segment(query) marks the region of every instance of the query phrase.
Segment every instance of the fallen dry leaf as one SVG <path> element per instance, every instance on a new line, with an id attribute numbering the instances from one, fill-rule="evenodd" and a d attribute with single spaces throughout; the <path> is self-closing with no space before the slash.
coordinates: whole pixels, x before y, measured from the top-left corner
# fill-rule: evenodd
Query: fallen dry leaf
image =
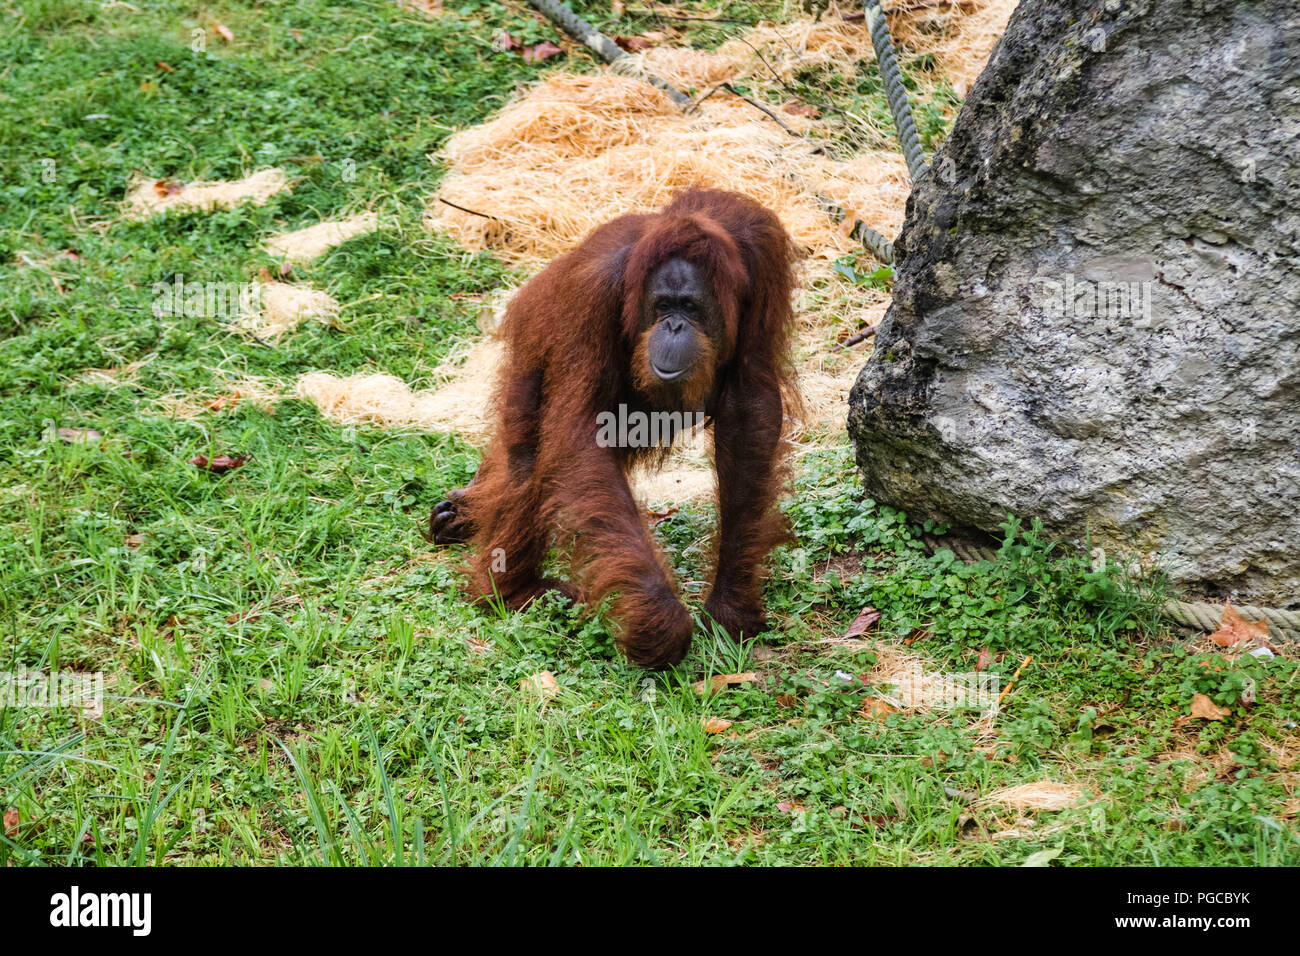
<path id="1" fill-rule="evenodd" d="M 189 460 L 189 463 L 203 469 L 216 473 L 221 473 L 241 467 L 247 462 L 249 456 L 217 456 L 210 458 L 202 453 Z"/>
<path id="2" fill-rule="evenodd" d="M 807 812 L 806 807 L 800 804 L 788 801 L 780 801 L 776 806 L 778 811 L 784 813 L 802 813 Z"/>
<path id="3" fill-rule="evenodd" d="M 558 694 L 559 690 L 558 682 L 554 674 L 548 670 L 520 680 L 519 685 L 522 691 L 538 694 L 543 700 L 552 698 Z"/>
<path id="4" fill-rule="evenodd" d="M 732 725 L 732 721 L 716 717 L 709 717 L 704 720 L 702 724 L 702 728 L 705 733 L 714 734 L 721 733 L 729 729 Z"/>
<path id="5" fill-rule="evenodd" d="M 703 695 L 707 693 L 716 693 L 726 689 L 730 686 L 738 685 L 754 681 L 757 676 L 755 672 L 738 673 L 717 675 L 695 682 L 692 686 L 696 693 Z"/>
<path id="6" fill-rule="evenodd" d="M 850 639 L 862 636 L 877 622 L 881 619 L 882 614 L 874 608 L 865 607 L 842 635 L 842 639 Z"/>
<path id="7" fill-rule="evenodd" d="M 679 511 L 679 506 L 672 506 L 667 509 L 660 511 L 648 511 L 647 516 L 648 522 L 651 527 L 655 527 Z"/>
<path id="8" fill-rule="evenodd" d="M 160 70 L 167 73 L 175 73 L 175 68 L 165 61 L 158 60 L 155 65 Z"/>
<path id="9" fill-rule="evenodd" d="M 627 36 L 617 35 L 612 38 L 616 44 L 622 49 L 629 52 L 641 52 L 650 49 L 656 45 L 655 40 L 644 35 L 638 36 Z"/>
<path id="10" fill-rule="evenodd" d="M 815 107 L 809 104 L 796 100 L 792 100 L 783 106 L 784 112 L 794 115 L 798 115 L 814 119 L 820 117 L 820 111 Z"/>
<path id="11" fill-rule="evenodd" d="M 212 27 L 222 38 L 226 43 L 233 43 L 235 38 L 233 32 L 225 25 L 218 21 L 213 23 Z"/>
<path id="12" fill-rule="evenodd" d="M 524 61 L 528 63 L 537 63 L 563 53 L 562 49 L 551 41 L 544 41 L 529 48 L 524 49 L 522 55 Z"/>
<path id="13" fill-rule="evenodd" d="M 176 181 L 171 179 L 158 179 L 153 184 L 153 188 L 155 192 L 159 197 L 164 198 L 178 194 L 183 191 L 184 186 Z"/>
<path id="14" fill-rule="evenodd" d="M 207 409 L 214 412 L 219 412 L 228 408 L 234 408 L 239 402 L 242 396 L 238 391 L 219 396 L 206 403 Z"/>
<path id="15" fill-rule="evenodd" d="M 19 814 L 16 809 L 10 809 L 5 811 L 3 818 L 3 823 L 6 835 L 9 837 L 16 837 L 18 832 Z"/>
<path id="16" fill-rule="evenodd" d="M 986 645 L 980 652 L 974 669 L 975 673 L 980 673 L 987 667 L 990 662 L 990 651 Z"/>
<path id="17" fill-rule="evenodd" d="M 1269 634 L 1267 621 L 1263 619 L 1252 622 L 1243 617 L 1228 601 L 1225 605 L 1219 630 L 1209 636 L 1215 644 L 1224 647 L 1229 647 L 1237 645 L 1254 645 L 1270 647 L 1268 639 Z"/>
<path id="18" fill-rule="evenodd" d="M 1190 717 L 1214 721 L 1220 721 L 1230 714 L 1230 709 L 1217 707 L 1209 697 L 1203 694 L 1198 693 L 1193 696 Z"/>
<path id="19" fill-rule="evenodd" d="M 784 693 L 777 696 L 776 701 L 778 705 L 783 708 L 793 708 L 799 705 L 799 699 L 796 695 L 788 693 Z"/>
<path id="20" fill-rule="evenodd" d="M 893 713 L 897 713 L 897 709 L 883 700 L 875 699 L 868 699 L 859 711 L 859 715 L 866 718 L 882 721 L 889 715 Z"/>

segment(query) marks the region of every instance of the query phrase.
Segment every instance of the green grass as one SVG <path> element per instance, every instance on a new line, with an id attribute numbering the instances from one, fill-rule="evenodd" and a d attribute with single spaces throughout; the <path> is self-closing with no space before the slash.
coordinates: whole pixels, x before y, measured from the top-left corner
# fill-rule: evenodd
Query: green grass
<path id="1" fill-rule="evenodd" d="M 861 498 L 847 446 L 804 457 L 790 508 L 799 544 L 778 552 L 768 594 L 774 626 L 758 649 L 703 635 L 678 673 L 647 676 L 620 660 L 605 621 L 550 602 L 518 615 L 468 606 L 459 598 L 458 554 L 430 554 L 415 528 L 433 501 L 473 473 L 475 452 L 455 436 L 332 426 L 303 401 L 170 416 L 161 395 L 219 395 L 241 373 L 289 385 L 306 370 L 390 372 L 419 387 L 449 352 L 472 336 L 478 297 L 517 277 L 490 256 L 466 254 L 418 223 L 442 170 L 430 158 L 452 128 L 482 120 L 537 69 L 489 48 L 493 32 L 517 28 L 521 9 L 471 3 L 430 21 L 386 3 L 232 2 L 203 8 L 159 1 L 122 5 L 46 0 L 0 16 L 0 605 L 0 667 L 104 673 L 107 699 L 100 720 L 66 710 L 0 708 L 0 807 L 19 819 L 0 839 L 0 864 L 276 863 L 1020 864 L 1039 851 L 1061 849 L 1055 864 L 1279 864 L 1300 862 L 1294 799 L 1300 682 L 1291 659 L 1229 661 L 1193 652 L 1154 615 L 1160 589 L 1091 564 L 1011 523 L 997 560 L 971 565 L 925 551 L 905 515 Z M 152 284 L 174 276 L 244 283 L 274 263 L 259 250 L 267 232 L 375 208 L 385 225 L 296 273 L 346 303 L 336 327 L 308 325 L 268 348 L 234 335 L 217 318 L 152 315 Z M 1004 678 L 1027 653 L 1035 655 L 987 733 L 971 712 L 913 711 L 874 720 L 858 713 L 882 689 L 839 676 L 869 674 L 879 652 L 906 642 L 936 670 L 969 672 L 986 646 Z M 264 206 L 121 223 L 116 212 L 130 174 L 221 179 L 273 164 L 288 168 L 296 185 Z M 1082 805 L 1027 821 L 953 797 L 1046 778 L 1081 784 L 1091 795 Z M 656 529 L 694 607 L 704 590 L 709 507 L 687 506 Z M 752 670 L 759 679 L 706 699 L 690 688 L 701 676 Z M 883 614 L 864 646 L 830 642 L 868 605 Z M 1224 722 L 1175 723 L 1197 692 L 1232 710 Z M 187 463 L 196 453 L 249 455 L 244 467 L 216 476 Z M 237 37 L 193 53 L 189 33 L 217 19 Z M 146 362 L 126 384 L 91 384 L 84 370 Z M 560 690 L 543 702 L 519 683 L 547 669 Z M 55 428 L 93 428 L 103 437 L 81 444 L 59 440 Z M 703 734 L 706 716 L 732 720 L 731 733 Z M 1249 680 L 1258 702 L 1239 703 Z"/>

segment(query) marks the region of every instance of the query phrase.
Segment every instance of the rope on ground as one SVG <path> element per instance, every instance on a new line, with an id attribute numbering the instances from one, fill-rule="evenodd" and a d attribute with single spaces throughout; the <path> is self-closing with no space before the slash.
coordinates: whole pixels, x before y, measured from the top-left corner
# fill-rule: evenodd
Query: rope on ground
<path id="1" fill-rule="evenodd" d="M 1222 621 L 1223 607 L 1203 602 L 1191 602 L 1170 598 L 1162 607 L 1163 614 L 1174 622 L 1209 632 L 1217 631 Z M 1234 604 L 1234 608 L 1243 616 L 1252 620 L 1264 619 L 1268 624 L 1270 637 L 1278 637 L 1294 643 L 1300 643 L 1300 611 L 1259 607 Z M 930 554 L 940 549 L 950 550 L 965 563 L 996 560 L 997 552 L 993 549 L 955 540 L 945 540 L 928 533 L 920 538 Z"/>
<path id="2" fill-rule="evenodd" d="M 624 56 L 625 52 L 612 40 L 576 14 L 571 8 L 557 0 L 529 0 L 530 4 L 572 37 L 586 46 L 611 65 Z M 690 97 L 661 78 L 650 75 L 641 75 L 645 81 L 667 93 L 683 109 L 693 102 Z"/>

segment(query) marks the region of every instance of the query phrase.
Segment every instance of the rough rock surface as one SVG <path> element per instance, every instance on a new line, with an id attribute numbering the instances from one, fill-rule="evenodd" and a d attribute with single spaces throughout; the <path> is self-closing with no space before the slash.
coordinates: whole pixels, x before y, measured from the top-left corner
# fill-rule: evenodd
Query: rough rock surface
<path id="1" fill-rule="evenodd" d="M 849 426 L 869 494 L 910 513 L 993 531 L 1008 513 L 1041 518 L 1050 531 L 1163 563 L 1176 583 L 1193 591 L 1279 607 L 1300 607 L 1300 6 L 1286 0 L 1024 0 L 928 173 L 916 183 L 900 240 L 893 303 L 850 398 Z"/>

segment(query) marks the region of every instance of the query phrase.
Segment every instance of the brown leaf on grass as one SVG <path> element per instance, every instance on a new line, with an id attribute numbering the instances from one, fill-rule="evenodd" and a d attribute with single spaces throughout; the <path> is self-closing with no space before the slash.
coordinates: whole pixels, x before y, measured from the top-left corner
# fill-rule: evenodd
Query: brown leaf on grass
<path id="1" fill-rule="evenodd" d="M 659 511 L 647 511 L 647 517 L 650 527 L 655 527 L 679 511 L 679 506 L 671 506 L 665 510 Z"/>
<path id="2" fill-rule="evenodd" d="M 508 33 L 503 33 L 496 36 L 492 42 L 493 48 L 500 52 L 506 52 L 521 49 L 522 45 L 518 39 Z"/>
<path id="3" fill-rule="evenodd" d="M 243 466 L 248 461 L 248 456 L 217 456 L 210 458 L 206 455 L 200 454 L 189 460 L 189 463 L 203 469 L 216 473 L 223 473 Z"/>
<path id="4" fill-rule="evenodd" d="M 1268 639 L 1269 635 L 1267 620 L 1250 621 L 1243 617 L 1228 600 L 1225 604 L 1219 630 L 1209 636 L 1215 644 L 1224 647 L 1257 645 L 1264 647 L 1270 647 Z"/>
<path id="5" fill-rule="evenodd" d="M 716 734 L 721 733 L 729 729 L 732 725 L 732 721 L 716 717 L 707 717 L 702 723 L 702 728 L 705 733 L 712 734 Z"/>
<path id="6" fill-rule="evenodd" d="M 523 691 L 535 694 L 544 700 L 552 698 L 558 694 L 559 690 L 558 681 L 553 673 L 548 670 L 520 680 L 519 685 Z"/>
<path id="7" fill-rule="evenodd" d="M 207 409 L 213 412 L 219 412 L 226 409 L 236 407 L 242 397 L 241 392 L 236 391 L 219 396 L 206 403 Z"/>
<path id="8" fill-rule="evenodd" d="M 784 813 L 803 813 L 807 812 L 805 806 L 794 802 L 786 801 L 780 801 L 776 806 L 778 811 Z"/>
<path id="9" fill-rule="evenodd" d="M 128 535 L 124 538 L 124 546 L 131 550 L 137 549 L 144 543 L 144 536 L 138 532 L 134 534 Z"/>
<path id="10" fill-rule="evenodd" d="M 1220 721 L 1230 714 L 1230 709 L 1217 707 L 1209 697 L 1203 694 L 1198 693 L 1193 696 L 1190 717 L 1214 721 Z"/>
<path id="11" fill-rule="evenodd" d="M 403 8 L 409 9 L 420 13 L 431 18 L 443 14 L 444 10 L 444 5 L 443 0 L 401 0 L 398 5 Z"/>
<path id="12" fill-rule="evenodd" d="M 563 54 L 563 50 L 557 45 L 550 41 L 544 41 L 531 47 L 524 49 L 522 54 L 523 60 L 527 63 L 538 63 L 555 56 Z"/>
<path id="13" fill-rule="evenodd" d="M 163 199 L 180 193 L 185 189 L 183 185 L 172 179 L 158 179 L 153 184 L 153 188 L 156 194 Z"/>
<path id="14" fill-rule="evenodd" d="M 89 444 L 100 440 L 104 436 L 96 430 L 88 428 L 59 427 L 56 435 L 65 442 L 73 444 Z"/>
<path id="15" fill-rule="evenodd" d="M 776 702 L 780 708 L 793 708 L 799 706 L 799 699 L 796 695 L 789 693 L 784 693 L 776 696 Z"/>
<path id="16" fill-rule="evenodd" d="M 221 22 L 215 21 L 212 25 L 213 30 L 217 32 L 226 43 L 233 43 L 235 38 L 233 31 Z"/>
<path id="17" fill-rule="evenodd" d="M 980 673 L 990 664 L 990 651 L 986 645 L 980 652 L 974 669 L 975 673 Z"/>
<path id="18" fill-rule="evenodd" d="M 155 64 L 158 69 L 166 73 L 175 73 L 175 68 L 165 61 L 159 60 Z"/>
<path id="19" fill-rule="evenodd" d="M 645 35 L 635 36 L 626 36 L 618 35 L 613 37 L 614 42 L 622 49 L 629 52 L 641 52 L 650 49 L 656 45 L 655 41 Z"/>
<path id="20" fill-rule="evenodd" d="M 789 114 L 802 116 L 815 119 L 821 116 L 820 112 L 816 107 L 798 100 L 792 100 L 783 105 L 783 111 Z"/>
<path id="21" fill-rule="evenodd" d="M 842 635 L 842 639 L 853 639 L 863 635 L 876 623 L 881 619 L 882 613 L 871 607 L 865 607 Z"/>
<path id="22" fill-rule="evenodd" d="M 757 676 L 755 672 L 731 673 L 730 674 L 714 675 L 709 678 L 695 682 L 692 686 L 696 693 L 702 695 L 709 693 L 717 693 L 730 687 L 754 681 Z"/>
<path id="23" fill-rule="evenodd" d="M 19 815 L 17 809 L 10 809 L 5 811 L 3 818 L 3 823 L 6 835 L 11 838 L 16 837 L 18 833 Z"/>
<path id="24" fill-rule="evenodd" d="M 868 699 L 859 711 L 859 715 L 865 718 L 884 721 L 886 717 L 893 713 L 898 713 L 897 708 L 882 700 L 876 699 Z"/>

